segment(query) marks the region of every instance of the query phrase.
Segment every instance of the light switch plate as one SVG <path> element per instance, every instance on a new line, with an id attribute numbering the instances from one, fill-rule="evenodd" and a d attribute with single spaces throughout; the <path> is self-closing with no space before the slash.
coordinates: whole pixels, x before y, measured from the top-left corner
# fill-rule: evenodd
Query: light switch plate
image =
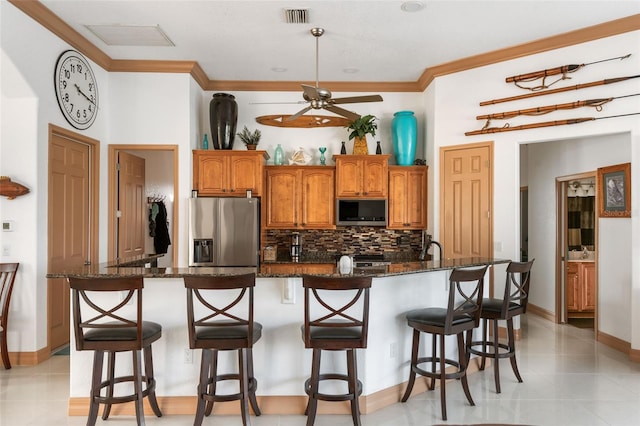
<path id="1" fill-rule="evenodd" d="M 2 231 L 5 232 L 13 232 L 14 230 L 14 222 L 11 220 L 3 220 L 2 223 Z"/>

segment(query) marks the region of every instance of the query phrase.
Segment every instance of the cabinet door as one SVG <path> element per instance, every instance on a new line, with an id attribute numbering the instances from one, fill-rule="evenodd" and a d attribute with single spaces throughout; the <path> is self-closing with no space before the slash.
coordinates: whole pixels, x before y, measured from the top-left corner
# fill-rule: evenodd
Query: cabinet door
<path id="1" fill-rule="evenodd" d="M 583 311 L 595 311 L 596 302 L 595 285 L 595 263 L 589 262 L 584 262 L 581 264 L 582 268 L 581 279 L 582 277 L 582 298 L 581 302 Z"/>
<path id="2" fill-rule="evenodd" d="M 406 219 L 409 228 L 414 229 L 424 229 L 427 225 L 427 171 L 424 167 L 419 169 L 412 169 L 407 172 L 406 209 L 407 214 Z"/>
<path id="3" fill-rule="evenodd" d="M 197 163 L 197 183 L 194 183 L 194 186 L 201 195 L 221 195 L 226 194 L 228 186 L 227 158 L 220 156 L 214 156 L 200 155 L 194 157 L 194 168 Z"/>
<path id="4" fill-rule="evenodd" d="M 388 217 L 388 228 L 393 229 L 422 229 L 426 228 L 427 221 L 426 208 L 426 197 L 427 169 L 424 167 L 397 167 L 393 166 L 389 168 L 389 194 Z"/>
<path id="5" fill-rule="evenodd" d="M 336 162 L 336 198 L 360 197 L 362 190 L 362 161 L 355 156 L 346 156 L 344 157 L 337 157 Z"/>
<path id="6" fill-rule="evenodd" d="M 299 185 L 299 171 L 294 167 L 275 167 L 266 169 L 266 180 L 265 209 L 266 215 L 265 226 L 268 228 L 291 229 L 298 227 L 298 218 L 299 196 L 300 192 Z"/>
<path id="7" fill-rule="evenodd" d="M 370 158 L 363 161 L 362 173 L 362 187 L 361 196 L 365 198 L 383 198 L 387 197 L 388 191 L 388 155 L 383 156 L 372 156 Z"/>
<path id="8" fill-rule="evenodd" d="M 313 169 L 302 170 L 302 227 L 306 229 L 330 229 L 335 228 L 335 198 L 334 194 L 335 186 L 335 171 L 332 169 Z"/>
<path id="9" fill-rule="evenodd" d="M 567 262 L 567 266 L 566 268 L 567 274 L 565 283 L 566 291 L 566 296 L 567 310 L 570 312 L 576 312 L 580 310 L 579 302 L 580 300 L 579 290 L 580 290 L 579 266 L 577 262 Z"/>
<path id="10" fill-rule="evenodd" d="M 262 159 L 254 155 L 233 155 L 229 157 L 229 167 L 230 173 L 229 186 L 228 190 L 234 195 L 241 196 L 245 196 L 247 190 L 251 190 L 253 196 L 261 195 L 262 183 Z"/>
<path id="11" fill-rule="evenodd" d="M 387 227 L 393 229 L 404 229 L 408 226 L 407 217 L 407 204 L 406 200 L 407 174 L 404 170 L 392 169 L 389 173 L 389 195 L 388 206 Z"/>

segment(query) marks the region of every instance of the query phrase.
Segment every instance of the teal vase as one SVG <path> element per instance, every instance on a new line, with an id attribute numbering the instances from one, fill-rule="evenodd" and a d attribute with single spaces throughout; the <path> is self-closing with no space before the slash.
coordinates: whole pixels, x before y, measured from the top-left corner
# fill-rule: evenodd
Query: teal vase
<path id="1" fill-rule="evenodd" d="M 398 165 L 406 166 L 413 165 L 415 159 L 415 155 L 417 142 L 417 120 L 413 111 L 400 111 L 395 113 L 392 122 L 392 140 L 395 157 Z"/>

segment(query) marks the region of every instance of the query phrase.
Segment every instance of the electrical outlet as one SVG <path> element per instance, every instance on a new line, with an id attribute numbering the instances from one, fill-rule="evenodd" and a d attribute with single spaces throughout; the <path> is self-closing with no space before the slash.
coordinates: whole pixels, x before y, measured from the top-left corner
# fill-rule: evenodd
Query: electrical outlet
<path id="1" fill-rule="evenodd" d="M 389 354 L 392 359 L 397 357 L 397 342 L 391 342 L 389 348 Z"/>
<path id="2" fill-rule="evenodd" d="M 193 362 L 193 350 L 188 348 L 186 348 L 185 350 L 184 348 L 183 361 L 186 364 L 192 364 Z"/>

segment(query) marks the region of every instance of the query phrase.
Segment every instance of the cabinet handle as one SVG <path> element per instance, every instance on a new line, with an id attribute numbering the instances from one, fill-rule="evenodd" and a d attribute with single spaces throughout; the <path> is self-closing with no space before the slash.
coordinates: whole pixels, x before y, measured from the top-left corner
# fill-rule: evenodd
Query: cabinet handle
<path id="1" fill-rule="evenodd" d="M 365 192 L 362 194 L 367 195 L 368 195 L 368 192 Z"/>
<path id="2" fill-rule="evenodd" d="M 226 192 L 228 190 L 224 189 L 223 188 L 222 192 Z"/>
<path id="3" fill-rule="evenodd" d="M 235 192 L 235 189 L 231 189 L 230 192 Z"/>

